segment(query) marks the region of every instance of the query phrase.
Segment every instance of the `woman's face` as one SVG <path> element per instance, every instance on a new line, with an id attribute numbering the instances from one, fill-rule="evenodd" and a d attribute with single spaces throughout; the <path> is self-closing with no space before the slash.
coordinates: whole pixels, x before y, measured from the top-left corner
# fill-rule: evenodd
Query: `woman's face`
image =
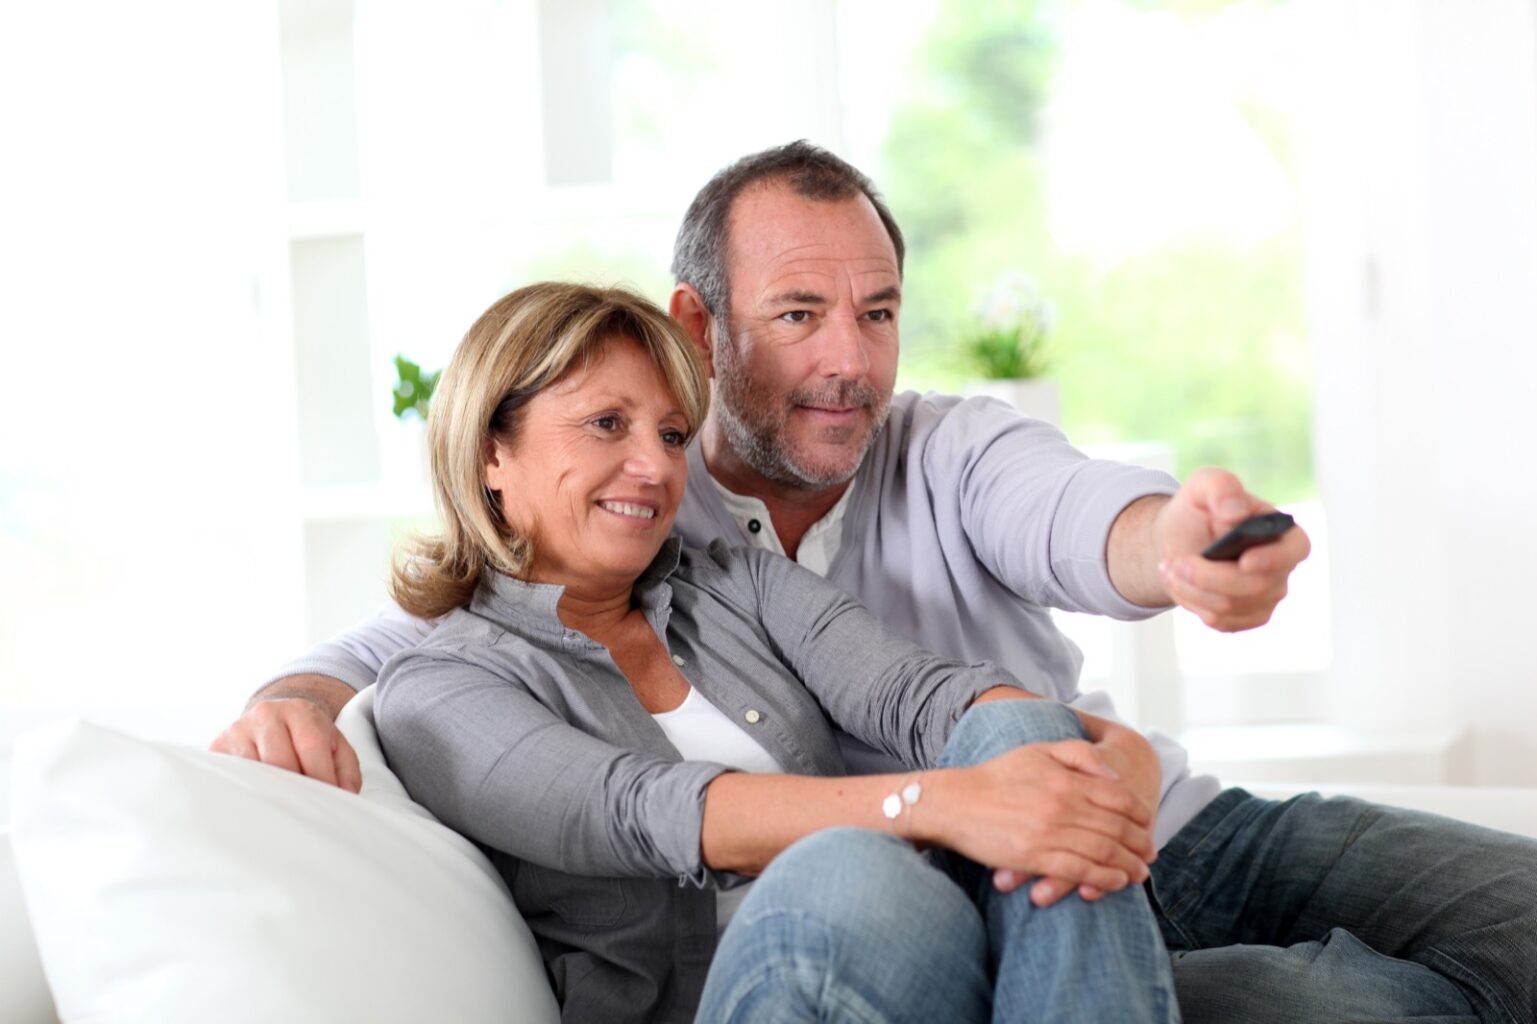
<path id="1" fill-rule="evenodd" d="M 487 485 L 500 494 L 505 519 L 531 539 L 535 554 L 528 578 L 539 582 L 627 587 L 648 566 L 669 534 L 685 488 L 687 421 L 661 375 L 638 341 L 621 337 L 608 342 L 596 360 L 534 396 L 524 407 L 516 443 L 510 448 L 499 443 L 484 468 Z"/>

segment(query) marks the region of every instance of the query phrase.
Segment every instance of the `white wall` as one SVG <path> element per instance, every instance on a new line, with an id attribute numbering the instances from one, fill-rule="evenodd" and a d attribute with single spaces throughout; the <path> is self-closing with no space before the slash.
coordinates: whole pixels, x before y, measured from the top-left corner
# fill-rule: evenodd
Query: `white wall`
<path id="1" fill-rule="evenodd" d="M 0 16 L 0 276 L 0 325 L 6 380 L 0 411 L 0 750 L 25 717 L 70 708 L 136 708 L 139 718 L 179 719 L 192 707 L 228 718 L 260 680 L 254 675 L 302 642 L 298 524 L 292 513 L 297 470 L 291 346 L 267 299 L 273 277 L 284 272 L 279 223 L 283 178 L 275 13 L 271 5 L 145 4 L 6 4 Z"/>
<path id="2" fill-rule="evenodd" d="M 1531 639 L 1537 632 L 1537 269 L 1537 5 L 1529 0 L 1356 0 L 1319 3 L 1318 93 L 1304 151 L 1317 376 L 1316 437 L 1320 485 L 1331 514 L 1335 622 L 1334 715 L 1339 722 L 1370 731 L 1403 731 L 1457 724 L 1470 728 L 1473 754 L 1464 782 L 1537 785 L 1537 663 Z"/>

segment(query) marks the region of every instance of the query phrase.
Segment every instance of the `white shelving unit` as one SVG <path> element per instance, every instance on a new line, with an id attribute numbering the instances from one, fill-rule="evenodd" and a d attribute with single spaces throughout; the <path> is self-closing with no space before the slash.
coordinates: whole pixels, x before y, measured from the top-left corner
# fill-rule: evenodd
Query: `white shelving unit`
<path id="1" fill-rule="evenodd" d="M 388 421 L 386 384 L 378 370 L 389 358 L 376 351 L 371 328 L 368 264 L 369 213 L 363 197 L 363 172 L 359 143 L 355 12 L 353 0 L 278 0 L 287 183 L 285 228 L 300 449 L 300 479 L 296 507 L 303 524 L 305 625 L 310 642 L 326 637 L 368 615 L 385 600 L 390 556 L 404 525 L 432 514 L 425 476 L 410 467 L 421 432 Z"/>

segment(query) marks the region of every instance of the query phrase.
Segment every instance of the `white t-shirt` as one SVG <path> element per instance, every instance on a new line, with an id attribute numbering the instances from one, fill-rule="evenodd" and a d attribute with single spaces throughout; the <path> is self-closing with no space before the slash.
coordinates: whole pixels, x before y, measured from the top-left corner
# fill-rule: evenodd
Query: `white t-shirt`
<path id="1" fill-rule="evenodd" d="M 651 715 L 668 739 L 686 760 L 710 761 L 748 772 L 783 773 L 783 768 L 755 739 L 690 686 L 686 699 L 674 710 Z M 718 934 L 723 931 L 750 888 L 750 884 L 717 892 L 717 918 Z"/>
<path id="2" fill-rule="evenodd" d="M 824 578 L 841 544 L 842 522 L 854 489 L 850 485 L 829 512 L 809 527 L 799 543 L 795 562 Z M 750 544 L 784 556 L 785 551 L 773 527 L 766 504 L 759 499 L 734 493 L 709 476 L 728 513 L 738 524 Z"/>

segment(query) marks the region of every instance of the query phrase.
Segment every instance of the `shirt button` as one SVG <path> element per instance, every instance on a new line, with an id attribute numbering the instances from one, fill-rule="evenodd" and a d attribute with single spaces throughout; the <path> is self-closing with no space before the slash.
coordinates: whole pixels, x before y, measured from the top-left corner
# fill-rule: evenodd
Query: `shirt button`
<path id="1" fill-rule="evenodd" d="M 748 522 L 747 527 L 750 533 L 755 534 L 761 533 L 762 525 L 760 521 L 756 519 L 752 519 Z"/>
<path id="2" fill-rule="evenodd" d="M 672 660 L 677 666 L 682 667 L 685 663 L 685 659 L 679 655 L 673 655 Z"/>
<path id="3" fill-rule="evenodd" d="M 745 721 L 749 724 L 756 724 L 761 720 L 762 716 L 758 710 L 754 709 L 750 709 L 745 712 L 744 717 Z"/>

